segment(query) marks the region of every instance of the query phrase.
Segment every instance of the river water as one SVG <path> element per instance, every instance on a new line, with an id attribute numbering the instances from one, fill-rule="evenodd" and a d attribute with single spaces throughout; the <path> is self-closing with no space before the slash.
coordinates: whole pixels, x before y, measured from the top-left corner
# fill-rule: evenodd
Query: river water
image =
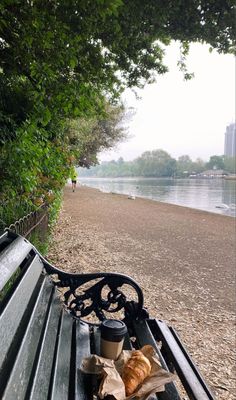
<path id="1" fill-rule="evenodd" d="M 80 177 L 79 182 L 87 186 L 99 189 L 104 192 L 111 192 L 123 194 L 130 196 L 141 197 L 158 201 L 204 210 L 215 213 L 222 214 L 233 217 L 236 217 L 236 181 L 220 179 L 171 179 L 137 178 L 84 178 Z"/>

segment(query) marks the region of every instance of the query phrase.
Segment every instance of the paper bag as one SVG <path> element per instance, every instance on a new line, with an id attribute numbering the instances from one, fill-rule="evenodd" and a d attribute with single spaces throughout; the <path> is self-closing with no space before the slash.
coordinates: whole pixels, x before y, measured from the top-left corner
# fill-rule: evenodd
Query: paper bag
<path id="1" fill-rule="evenodd" d="M 122 372 L 124 365 L 131 356 L 133 351 L 123 351 L 117 361 L 110 360 L 96 355 L 83 359 L 80 369 L 84 372 L 87 373 L 100 375 L 102 378 L 98 392 L 99 399 L 104 399 L 107 395 L 111 395 L 117 400 L 127 400 L 135 397 L 142 400 L 147 399 L 151 394 L 165 390 L 165 384 L 175 380 L 175 375 L 162 368 L 159 361 L 159 357 L 152 346 L 147 345 L 140 349 L 149 360 L 152 366 L 151 373 L 130 397 L 126 397 L 125 392 L 125 387 L 121 377 Z"/>

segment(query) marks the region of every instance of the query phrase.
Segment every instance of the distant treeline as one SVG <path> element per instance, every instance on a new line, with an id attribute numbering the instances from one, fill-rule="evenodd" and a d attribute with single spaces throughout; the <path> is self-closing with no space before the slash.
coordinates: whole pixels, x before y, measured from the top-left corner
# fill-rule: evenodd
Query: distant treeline
<path id="1" fill-rule="evenodd" d="M 82 168 L 79 169 L 79 175 L 83 177 L 131 177 L 135 176 L 154 177 L 186 177 L 190 175 L 196 175 L 201 173 L 206 170 L 214 169 L 223 170 L 227 173 L 235 173 L 235 157 L 231 158 L 215 155 L 211 156 L 208 162 L 206 162 L 199 158 L 193 162 L 188 155 L 183 155 L 176 159 L 172 157 L 164 150 L 158 149 L 159 150 L 147 151 L 140 156 L 132 161 L 125 161 L 121 156 L 117 161 L 113 160 L 109 162 L 102 162 L 100 165 L 94 166 L 88 169 Z"/>

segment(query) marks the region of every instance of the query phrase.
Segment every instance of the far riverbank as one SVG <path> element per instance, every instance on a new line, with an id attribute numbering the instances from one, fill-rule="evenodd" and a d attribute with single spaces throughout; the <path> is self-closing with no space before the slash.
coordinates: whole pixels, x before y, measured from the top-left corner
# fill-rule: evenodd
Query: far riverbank
<path id="1" fill-rule="evenodd" d="M 68 185 L 64 192 L 64 201 L 59 220 L 53 234 L 53 242 L 48 255 L 49 259 L 59 267 L 72 272 L 119 272 L 129 275 L 137 281 L 144 291 L 145 305 L 152 316 L 166 320 L 177 329 L 214 392 L 217 400 L 234 400 L 234 388 L 235 364 L 234 360 L 235 330 L 235 219 L 224 216 L 184 207 L 138 198 L 131 200 L 128 196 L 102 192 L 91 188 L 79 186 L 74 194 Z"/>

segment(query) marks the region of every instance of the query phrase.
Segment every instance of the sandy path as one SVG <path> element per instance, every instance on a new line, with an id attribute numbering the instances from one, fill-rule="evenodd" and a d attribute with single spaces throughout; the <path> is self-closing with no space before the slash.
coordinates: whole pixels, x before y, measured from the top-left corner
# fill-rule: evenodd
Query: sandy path
<path id="1" fill-rule="evenodd" d="M 135 279 L 144 290 L 145 304 L 152 316 L 166 320 L 176 328 L 215 395 L 217 399 L 236 399 L 235 378 L 235 306 L 236 302 L 235 283 L 235 220 L 229 217 L 143 199 L 130 200 L 127 196 L 112 194 L 105 194 L 97 190 L 80 186 L 74 194 L 69 187 L 65 188 L 63 205 L 59 219 L 53 234 L 53 240 L 48 256 L 51 261 L 59 267 L 72 272 L 91 272 L 100 271 L 125 273 Z"/>

